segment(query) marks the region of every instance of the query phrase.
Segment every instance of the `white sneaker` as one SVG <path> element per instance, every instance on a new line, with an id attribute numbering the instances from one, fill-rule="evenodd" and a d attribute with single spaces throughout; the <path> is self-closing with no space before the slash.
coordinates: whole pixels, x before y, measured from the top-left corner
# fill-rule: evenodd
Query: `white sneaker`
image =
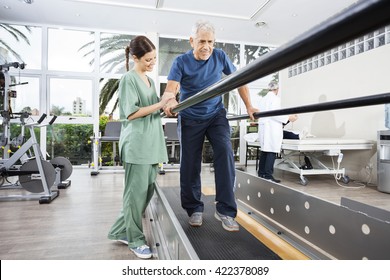
<path id="1" fill-rule="evenodd" d="M 239 225 L 235 220 L 233 217 L 227 216 L 222 214 L 217 211 L 216 211 L 214 216 L 217 220 L 222 222 L 222 225 L 225 230 L 230 231 L 239 231 Z"/>
<path id="2" fill-rule="evenodd" d="M 195 212 L 190 216 L 189 220 L 189 224 L 194 227 L 198 227 L 202 225 L 202 219 L 203 221 L 202 217 L 203 213 L 201 212 Z"/>
<path id="3" fill-rule="evenodd" d="M 135 248 L 130 248 L 131 251 L 139 258 L 144 259 L 148 259 L 152 257 L 152 253 L 148 245 L 143 245 Z"/>

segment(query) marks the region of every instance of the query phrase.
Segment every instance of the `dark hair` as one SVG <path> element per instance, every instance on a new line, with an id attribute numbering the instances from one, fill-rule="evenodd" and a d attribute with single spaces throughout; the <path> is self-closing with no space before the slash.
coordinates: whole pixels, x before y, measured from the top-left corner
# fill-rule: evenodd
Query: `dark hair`
<path id="1" fill-rule="evenodd" d="M 1 70 L 0 72 L 0 77 L 1 83 L 0 84 L 0 88 L 3 88 L 5 85 L 5 76 L 3 72 Z"/>
<path id="2" fill-rule="evenodd" d="M 143 57 L 146 53 L 150 52 L 156 49 L 153 43 L 145 36 L 138 36 L 133 39 L 130 42 L 129 46 L 127 46 L 125 50 L 126 60 L 126 66 L 127 72 L 129 69 L 129 54 L 133 55 L 139 58 Z"/>

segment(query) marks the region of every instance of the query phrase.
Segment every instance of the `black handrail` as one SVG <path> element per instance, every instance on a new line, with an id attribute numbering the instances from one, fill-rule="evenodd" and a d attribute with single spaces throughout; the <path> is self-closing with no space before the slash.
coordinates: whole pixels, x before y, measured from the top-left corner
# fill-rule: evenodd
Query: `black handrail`
<path id="1" fill-rule="evenodd" d="M 386 0 L 362 0 L 344 10 L 299 36 L 290 42 L 260 57 L 251 63 L 207 88 L 180 103 L 171 110 L 175 113 L 208 99 L 221 95 L 246 84 L 276 72 L 296 63 L 332 48 L 357 37 L 384 26 L 390 22 L 390 1 Z"/>
<path id="2" fill-rule="evenodd" d="M 390 103 L 390 93 L 384 93 L 380 94 L 341 100 L 326 102 L 318 104 L 305 105 L 301 106 L 275 110 L 256 112 L 253 114 L 255 119 L 263 117 L 268 117 L 282 115 L 287 115 L 303 113 L 317 112 L 321 111 L 342 109 L 359 107 L 377 105 L 388 103 Z M 247 113 L 242 115 L 232 116 L 227 117 L 229 121 L 238 120 L 248 119 L 249 117 Z"/>

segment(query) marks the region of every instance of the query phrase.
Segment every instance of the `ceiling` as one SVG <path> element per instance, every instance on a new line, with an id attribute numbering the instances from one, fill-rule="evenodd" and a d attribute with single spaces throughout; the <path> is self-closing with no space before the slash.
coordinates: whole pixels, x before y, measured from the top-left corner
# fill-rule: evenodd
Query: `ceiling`
<path id="1" fill-rule="evenodd" d="M 170 37 L 189 38 L 192 25 L 197 19 L 208 19 L 216 26 L 216 37 L 218 41 L 255 43 L 276 46 L 286 43 L 312 27 L 319 24 L 328 18 L 358 1 L 355 0 L 339 0 L 335 1 L 323 0 L 200 0 L 193 1 L 189 0 L 0 0 L 0 22 L 34 25 L 73 27 L 90 30 L 97 30 L 115 32 L 124 32 L 132 34 L 139 34 L 147 32 L 156 32 L 163 36 Z M 29 1 L 33 4 L 23 3 Z"/>

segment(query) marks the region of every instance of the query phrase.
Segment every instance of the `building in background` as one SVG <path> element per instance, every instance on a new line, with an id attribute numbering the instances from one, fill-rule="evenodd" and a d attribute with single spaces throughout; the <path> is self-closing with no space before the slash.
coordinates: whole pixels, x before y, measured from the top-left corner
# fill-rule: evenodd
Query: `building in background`
<path id="1" fill-rule="evenodd" d="M 86 113 L 86 101 L 81 99 L 80 97 L 77 97 L 76 100 L 73 101 L 73 114 L 76 115 L 85 115 Z"/>

